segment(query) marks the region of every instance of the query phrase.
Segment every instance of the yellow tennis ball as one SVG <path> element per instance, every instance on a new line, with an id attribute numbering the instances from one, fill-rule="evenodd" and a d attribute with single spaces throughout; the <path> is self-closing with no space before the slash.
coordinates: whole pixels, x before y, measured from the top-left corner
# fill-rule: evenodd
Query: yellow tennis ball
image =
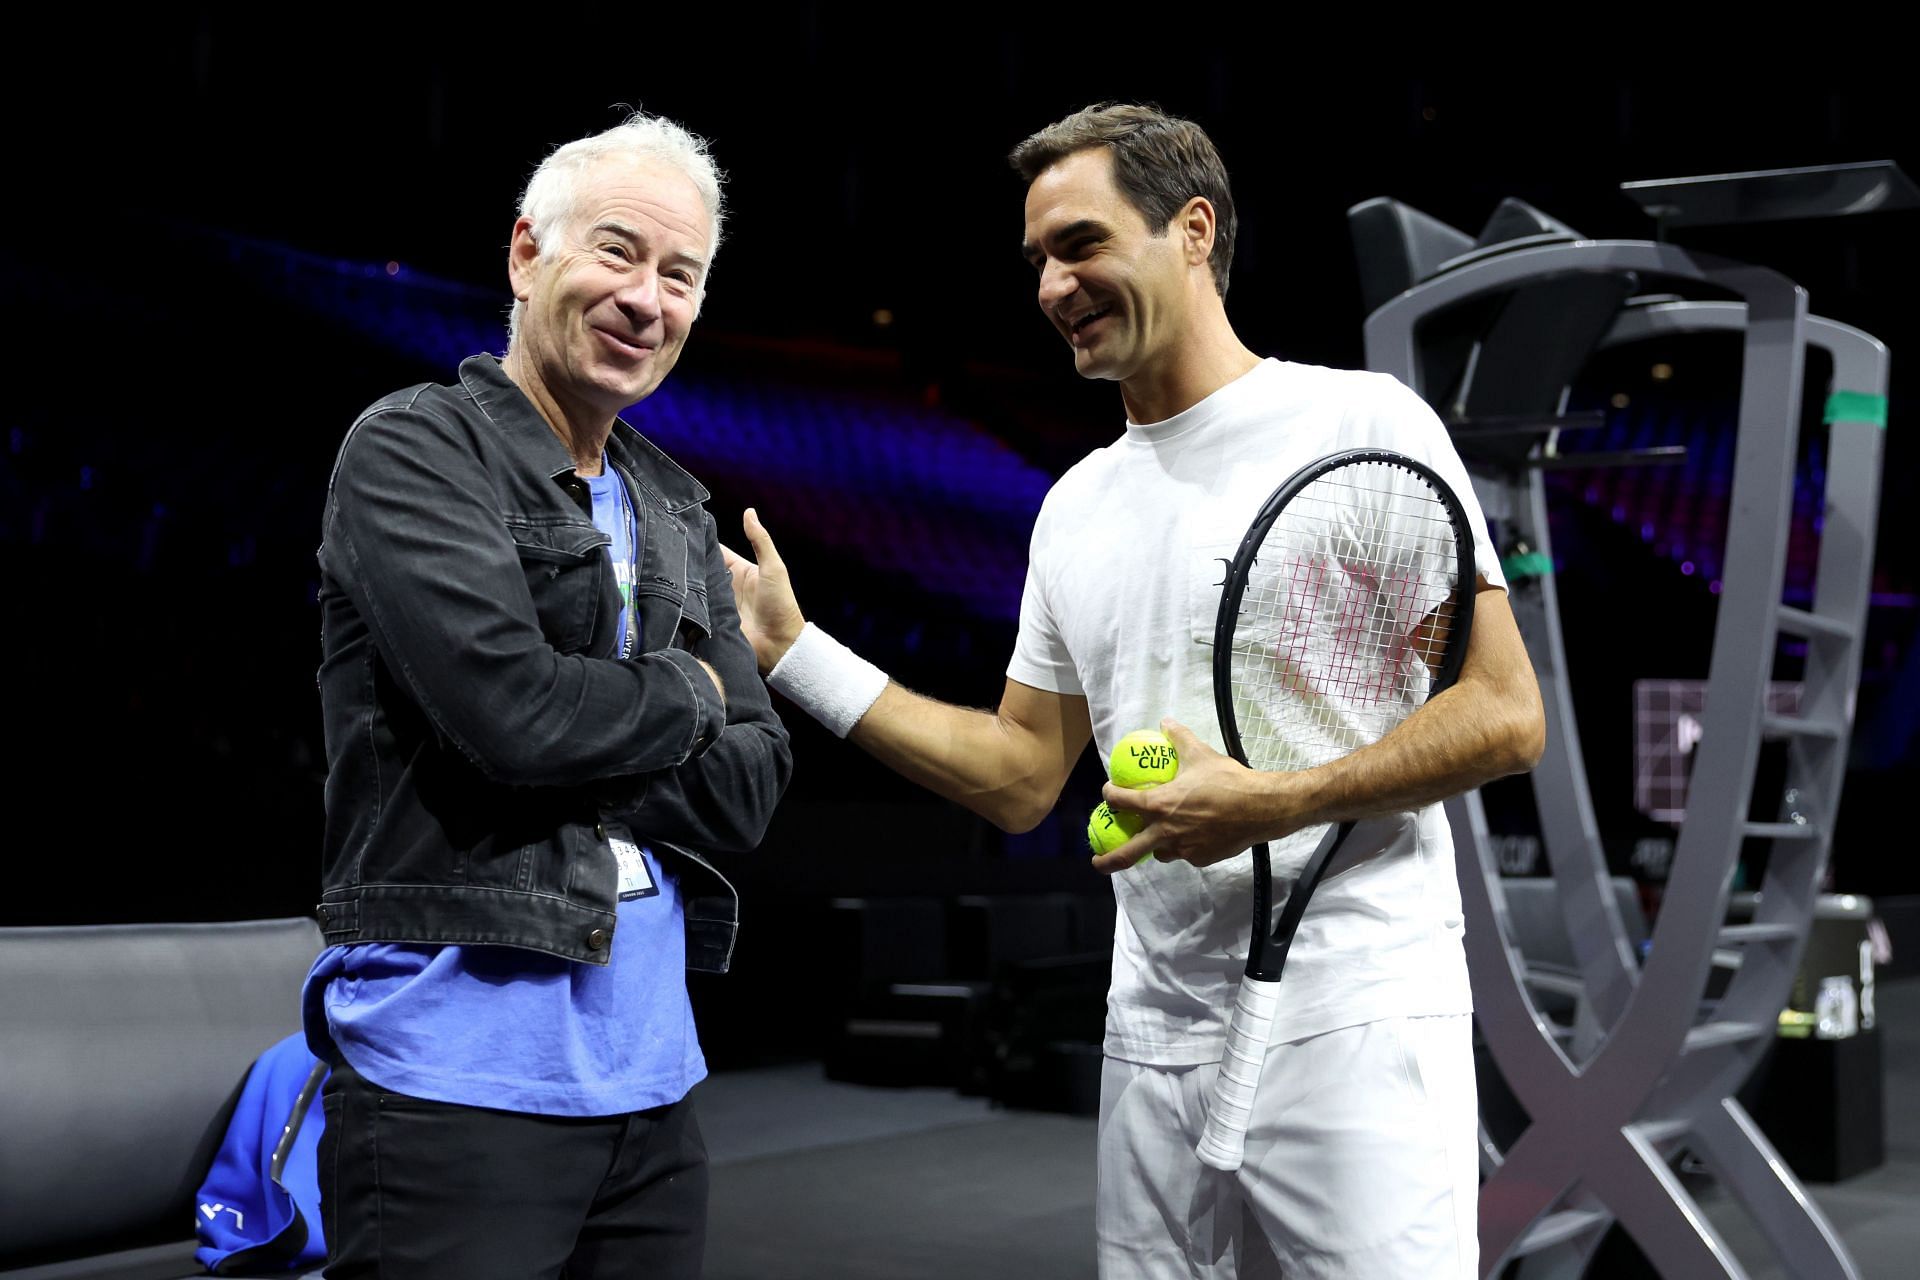
<path id="1" fill-rule="evenodd" d="M 1140 730 L 1125 734 L 1114 747 L 1109 758 L 1110 776 L 1115 785 L 1130 789 L 1138 789 L 1155 786 L 1168 781 L 1176 776 L 1179 762 L 1177 749 L 1164 733 L 1157 730 Z"/>
<path id="2" fill-rule="evenodd" d="M 1087 828 L 1088 844 L 1094 854 L 1099 855 L 1111 852 L 1119 847 L 1140 830 L 1143 822 L 1138 814 L 1114 811 L 1103 801 L 1093 809 Z"/>

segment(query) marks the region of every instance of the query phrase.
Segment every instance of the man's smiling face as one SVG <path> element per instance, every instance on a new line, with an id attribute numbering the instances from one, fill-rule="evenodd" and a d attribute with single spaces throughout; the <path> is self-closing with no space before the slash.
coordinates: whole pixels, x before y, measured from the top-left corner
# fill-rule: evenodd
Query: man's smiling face
<path id="1" fill-rule="evenodd" d="M 691 329 L 711 248 L 712 217 L 693 182 L 670 164 L 607 160 L 582 175 L 572 216 L 565 225 L 542 229 L 538 256 L 513 255 L 514 295 L 526 305 L 519 337 L 542 382 L 553 395 L 609 416 L 650 395 L 672 369 Z M 515 231 L 516 249 L 524 231 L 525 218 Z"/>
<path id="2" fill-rule="evenodd" d="M 1084 377 L 1125 380 L 1168 358 L 1186 325 L 1190 294 L 1181 241 L 1164 227 L 1152 228 L 1114 183 L 1111 151 L 1103 146 L 1072 152 L 1033 180 L 1026 197 L 1023 254 L 1039 274 L 1038 301 L 1043 312 L 1072 348 L 1077 371 Z"/>

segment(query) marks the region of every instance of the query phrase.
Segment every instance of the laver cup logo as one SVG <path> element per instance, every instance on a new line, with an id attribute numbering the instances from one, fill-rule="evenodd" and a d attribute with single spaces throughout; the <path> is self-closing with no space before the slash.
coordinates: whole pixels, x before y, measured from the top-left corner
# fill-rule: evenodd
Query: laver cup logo
<path id="1" fill-rule="evenodd" d="M 1177 766 L 1177 757 L 1171 745 L 1153 744 L 1126 744 L 1127 755 L 1133 769 L 1138 772 L 1148 774 L 1170 775 Z"/>

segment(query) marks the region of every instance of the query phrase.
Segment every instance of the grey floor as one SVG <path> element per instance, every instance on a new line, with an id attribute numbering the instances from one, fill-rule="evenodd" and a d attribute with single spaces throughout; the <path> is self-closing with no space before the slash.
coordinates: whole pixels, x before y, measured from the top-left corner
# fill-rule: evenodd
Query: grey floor
<path id="1" fill-rule="evenodd" d="M 898 1280 L 988 1276 L 1003 1280 L 1076 1280 L 1092 1276 L 1093 1120 L 1085 1118 L 1001 1110 L 947 1091 L 872 1089 L 829 1082 L 812 1064 L 719 1074 L 700 1087 L 700 1112 L 714 1166 L 707 1274 L 710 1280 Z M 1903 1280 L 1920 1274 L 1920 1106 L 1920 979 L 1881 988 L 1880 1009 L 1886 1040 L 1887 1163 L 1839 1185 L 1808 1187 L 1851 1251 L 1864 1280 Z M 1700 1196 L 1706 1212 L 1756 1280 L 1794 1280 L 1769 1260 L 1758 1234 L 1738 1206 L 1707 1188 Z"/>
<path id="2" fill-rule="evenodd" d="M 1920 977 L 1878 985 L 1879 1024 L 1883 1035 L 1886 1160 L 1880 1167 L 1833 1185 L 1809 1185 L 1807 1189 L 1847 1246 L 1864 1280 L 1907 1280 L 1920 1275 L 1920 1104 Z M 1748 1270 L 1751 1280 L 1796 1280 L 1772 1261 L 1751 1221 L 1737 1205 L 1708 1193 L 1701 1198 L 1708 1215 Z"/>

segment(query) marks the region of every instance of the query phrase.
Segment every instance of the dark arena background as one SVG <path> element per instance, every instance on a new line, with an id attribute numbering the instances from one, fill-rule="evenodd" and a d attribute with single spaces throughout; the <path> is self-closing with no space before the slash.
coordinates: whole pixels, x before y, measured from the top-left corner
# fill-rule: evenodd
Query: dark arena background
<path id="1" fill-rule="evenodd" d="M 322 820 L 315 549 L 331 460 L 358 410 L 401 385 L 447 380 L 465 354 L 504 348 L 505 248 L 520 187 L 545 152 L 644 106 L 707 136 L 728 177 L 729 222 L 705 307 L 673 376 L 626 418 L 702 479 L 731 544 L 752 504 L 781 542 L 808 613 L 912 689 L 973 706 L 997 701 L 1012 646 L 1031 522 L 1051 481 L 1123 424 L 1115 387 L 1077 380 L 1018 254 L 1022 188 L 1005 155 L 1027 133 L 1093 100 L 1152 101 L 1207 128 L 1232 174 L 1241 227 L 1227 310 L 1250 348 L 1299 362 L 1361 368 L 1366 311 L 1346 211 L 1386 195 L 1473 235 L 1512 196 L 1593 239 L 1656 238 L 1622 182 L 1888 159 L 1920 176 L 1920 111 L 1904 73 L 1821 67 L 1760 81 L 1641 65 L 1517 58 L 1494 73 L 1444 58 L 1355 65 L 1220 37 L 1161 50 L 1145 25 L 1088 42 L 1063 10 L 936 31 L 799 5 L 762 20 L 591 6 L 515 19 L 331 15 L 272 30 L 228 7 L 31 33 L 13 52 L 51 75 L 9 84 L 10 225 L 0 249 L 14 360 L 0 444 L 0 571 L 8 588 L 9 834 L 0 928 L 280 919 L 313 912 Z M 1092 1103 L 1113 903 L 1083 844 L 1104 773 L 1089 752 L 1049 820 L 1014 837 L 915 788 L 777 701 L 794 738 L 795 778 L 762 849 L 727 863 L 746 913 L 731 975 L 695 979 L 715 1166 L 710 1276 L 1092 1276 Z M 1876 335 L 1892 354 L 1878 531 L 1854 722 L 1825 886 L 1879 963 L 1879 1033 L 1871 1066 L 1806 1064 L 1794 1102 L 1748 1098 L 1868 1277 L 1912 1274 L 1920 1137 L 1910 1102 L 1920 1075 L 1920 874 L 1911 816 L 1920 785 L 1920 455 L 1904 392 L 1920 349 L 1920 211 L 1669 230 L 1683 247 L 1772 267 L 1807 289 L 1814 312 Z M 1684 782 L 1691 708 L 1653 702 L 1665 682 L 1704 679 L 1720 601 L 1740 353 L 1732 343 L 1595 357 L 1575 377 L 1568 410 L 1603 414 L 1592 449 L 1687 448 L 1680 465 L 1552 472 L 1554 567 L 1588 787 L 1608 865 L 1656 921 L 1679 803 L 1649 780 Z M 1822 519 L 1819 432 L 1799 452 L 1784 601 L 1806 604 Z M 1504 870 L 1519 880 L 1547 874 L 1524 782 L 1485 795 Z M 1721 1226 L 1754 1275 L 1790 1275 L 1735 1213 Z M 1588 1275 L 1652 1274 L 1619 1232 L 1593 1253 Z M 1706 1168 L 1673 1163 L 1704 1205 L 1728 1207 Z M 0 1093 L 24 1043 L 0 1024 Z M 9 1257 L 0 1236 L 0 1270 L 60 1262 L 52 1251 Z M 1809 358 L 1809 423 L 1827 373 Z"/>

